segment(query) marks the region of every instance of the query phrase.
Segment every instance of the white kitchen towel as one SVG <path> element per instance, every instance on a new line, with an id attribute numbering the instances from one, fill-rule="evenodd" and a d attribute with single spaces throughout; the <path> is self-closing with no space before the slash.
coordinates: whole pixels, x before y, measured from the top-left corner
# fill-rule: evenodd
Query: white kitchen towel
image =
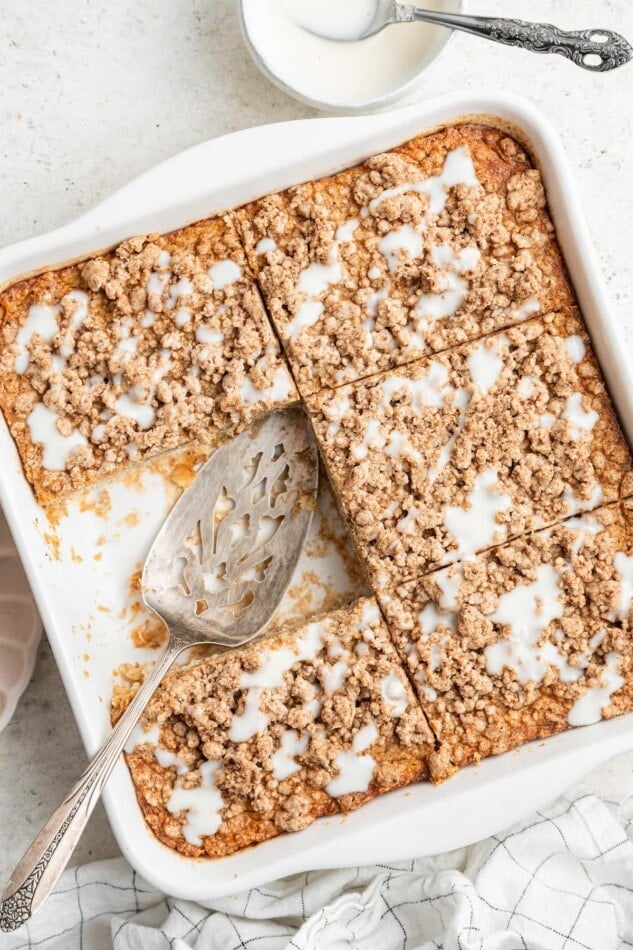
<path id="1" fill-rule="evenodd" d="M 139 878 L 122 859 L 100 862 L 67 871 L 45 907 L 30 924 L 13 934 L 0 936 L 2 950 L 163 950 L 433 950 L 620 950 L 633 944 L 633 801 L 615 805 L 588 795 L 563 799 L 510 830 L 462 850 L 431 858 L 370 867 L 304 873 L 222 899 L 205 902 L 204 906 L 163 896 Z"/>

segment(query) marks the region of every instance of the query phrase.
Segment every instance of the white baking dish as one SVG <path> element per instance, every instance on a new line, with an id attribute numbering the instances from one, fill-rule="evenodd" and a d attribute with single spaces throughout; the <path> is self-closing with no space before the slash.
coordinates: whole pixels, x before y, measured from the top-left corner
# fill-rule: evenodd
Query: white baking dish
<path id="1" fill-rule="evenodd" d="M 532 106 L 516 97 L 487 93 L 448 96 L 383 116 L 308 120 L 256 128 L 236 133 L 192 148 L 137 179 L 80 219 L 55 232 L 0 251 L 0 286 L 18 275 L 105 248 L 132 234 L 153 230 L 163 232 L 278 189 L 340 169 L 440 124 L 474 116 L 519 127 L 541 165 L 557 229 L 588 327 L 629 440 L 633 439 L 633 377 L 625 347 L 617 331 L 571 181 L 568 165 L 556 133 Z M 215 860 L 187 860 L 159 844 L 146 829 L 124 763 L 118 766 L 105 793 L 105 805 L 117 839 L 128 860 L 149 882 L 173 895 L 194 900 L 226 895 L 300 870 L 407 859 L 461 846 L 493 833 L 550 800 L 599 763 L 633 747 L 633 730 L 629 716 L 566 733 L 469 768 L 438 789 L 425 783 L 380 798 L 346 818 L 324 819 L 302 832 L 278 838 L 231 857 Z M 126 603 L 128 575 L 143 556 L 169 505 L 164 483 L 157 475 L 144 475 L 142 489 L 121 483 L 111 489 L 113 508 L 105 520 L 91 510 L 79 516 L 76 503 L 57 529 L 62 560 L 54 560 L 44 534 L 51 530 L 22 475 L 17 454 L 4 422 L 0 419 L 0 497 L 31 582 L 87 751 L 92 754 L 107 732 L 112 669 L 123 661 L 149 657 L 133 649 L 128 635 L 132 619 L 116 617 L 115 606 Z M 98 535 L 108 533 L 101 562 L 92 560 Z M 136 525 L 124 524 L 124 515 L 134 510 L 140 517 Z M 69 779 L 82 768 L 80 762 L 68 764 Z M 74 562 L 70 548 L 84 558 Z"/>

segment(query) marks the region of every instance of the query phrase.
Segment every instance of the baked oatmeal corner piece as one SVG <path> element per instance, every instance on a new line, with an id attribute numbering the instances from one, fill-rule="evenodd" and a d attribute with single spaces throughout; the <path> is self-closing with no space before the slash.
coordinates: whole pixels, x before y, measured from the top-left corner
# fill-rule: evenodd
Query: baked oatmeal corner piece
<path id="1" fill-rule="evenodd" d="M 0 295 L 3 320 L 0 330 L 0 403 L 17 444 L 27 474 L 42 502 L 128 465 L 189 442 L 210 442 L 221 430 L 236 431 L 254 416 L 297 399 L 295 387 L 263 308 L 233 223 L 226 217 L 201 222 L 163 236 L 151 235 L 131 238 L 107 254 L 18 283 Z"/>
<path id="2" fill-rule="evenodd" d="M 237 211 L 236 220 L 271 317 L 284 344 L 302 395 L 358 379 L 477 337 L 542 312 L 570 304 L 572 296 L 550 222 L 540 176 L 522 153 L 504 157 L 503 133 L 463 125 L 423 137 L 334 176 L 261 199 Z"/>
<path id="3" fill-rule="evenodd" d="M 427 776 L 427 759 L 435 743 L 390 639 L 376 602 L 367 598 L 296 629 L 263 640 L 227 656 L 214 657 L 168 675 L 150 705 L 145 720 L 152 730 L 148 747 L 146 732 L 135 735 L 128 753 L 139 801 L 163 841 L 171 836 L 170 845 L 188 854 L 211 855 L 252 844 L 251 835 L 272 835 L 305 827 L 320 816 L 348 811 L 380 793 Z M 162 783 L 162 802 L 149 808 L 146 785 L 158 780 Z M 248 814 L 249 824 L 238 841 L 232 818 Z M 138 767 L 139 755 L 146 765 Z"/>
<path id="4" fill-rule="evenodd" d="M 576 313 L 572 310 L 525 322 L 477 342 L 458 347 L 391 372 L 311 397 L 307 402 L 324 459 L 357 548 L 368 569 L 374 590 L 380 591 L 541 526 L 618 499 L 631 480 L 631 459 L 584 329 Z"/>
<path id="5" fill-rule="evenodd" d="M 399 587 L 380 598 L 394 641 L 407 666 L 438 739 L 439 751 L 429 762 L 432 779 L 441 781 L 455 769 L 537 738 L 543 738 L 573 726 L 587 725 L 633 709 L 633 513 L 624 505 L 614 505 L 580 516 L 499 547 L 462 564 L 452 566 Z"/>

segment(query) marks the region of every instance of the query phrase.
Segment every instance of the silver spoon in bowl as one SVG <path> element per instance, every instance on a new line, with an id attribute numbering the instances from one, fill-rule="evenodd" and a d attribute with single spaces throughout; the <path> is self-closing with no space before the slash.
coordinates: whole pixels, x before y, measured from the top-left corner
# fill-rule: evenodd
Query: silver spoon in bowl
<path id="1" fill-rule="evenodd" d="M 461 31 L 505 45 L 518 47 L 532 52 L 560 54 L 582 68 L 596 72 L 605 72 L 619 67 L 629 62 L 633 57 L 633 47 L 621 34 L 605 29 L 592 29 L 581 31 L 564 31 L 551 24 L 537 23 L 516 19 L 468 15 L 440 12 L 423 9 L 411 4 L 400 3 L 395 0 L 376 0 L 376 12 L 360 35 L 349 36 L 323 33 L 305 26 L 307 31 L 326 39 L 341 42 L 358 41 L 366 39 L 379 33 L 391 24 L 421 21 Z"/>
<path id="2" fill-rule="evenodd" d="M 142 592 L 146 605 L 168 626 L 169 642 L 115 727 L 62 803 L 35 838 L 13 872 L 0 901 L 0 932 L 10 932 L 22 925 L 42 906 L 66 865 L 112 771 L 128 739 L 160 681 L 181 653 L 198 642 L 225 649 L 236 648 L 252 640 L 271 619 L 292 577 L 312 518 L 318 484 L 318 458 L 315 440 L 300 408 L 275 411 L 214 452 L 173 508 L 149 551 L 143 571 Z"/>

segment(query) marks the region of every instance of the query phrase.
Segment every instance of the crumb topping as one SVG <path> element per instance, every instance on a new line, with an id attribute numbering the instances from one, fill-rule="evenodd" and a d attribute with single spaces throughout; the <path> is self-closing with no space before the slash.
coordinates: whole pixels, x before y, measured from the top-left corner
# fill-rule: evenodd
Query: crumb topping
<path id="1" fill-rule="evenodd" d="M 304 827 L 325 809 L 354 807 L 356 796 L 366 797 L 423 775 L 425 756 L 434 741 L 400 665 L 375 601 L 363 600 L 312 623 L 291 634 L 287 632 L 234 653 L 211 658 L 168 675 L 146 711 L 144 724 L 159 724 L 160 747 L 158 752 L 138 733 L 132 761 L 137 757 L 161 760 L 161 748 L 176 758 L 166 766 L 169 772 L 162 805 L 168 809 L 175 790 L 202 786 L 200 772 L 205 763 L 215 763 L 214 788 L 221 798 L 219 827 L 244 807 L 284 832 Z M 193 843 L 187 808 L 181 808 L 173 825 L 177 847 L 202 848 Z M 148 791 L 141 786 L 141 797 Z"/>
<path id="2" fill-rule="evenodd" d="M 0 306 L 10 317 L 2 329 L 0 368 L 12 415 L 12 431 L 20 443 L 27 441 L 41 454 L 39 480 L 51 494 L 83 483 L 91 473 L 107 474 L 126 464 L 193 441 L 205 441 L 213 431 L 240 428 L 255 414 L 295 399 L 294 387 L 266 319 L 257 290 L 249 276 L 237 234 L 228 222 L 214 219 L 167 236 L 136 237 L 122 243 L 111 253 L 8 290 Z M 33 447 L 26 462 L 36 463 Z"/>
<path id="3" fill-rule="evenodd" d="M 395 372 L 312 397 L 308 403 L 333 481 L 362 559 L 367 563 L 375 589 L 382 589 L 564 517 L 617 499 L 631 461 L 580 321 L 571 313 L 534 319 L 479 342 L 446 351 Z"/>
<path id="4" fill-rule="evenodd" d="M 432 723 L 439 721 L 443 742 L 464 765 L 464 747 L 470 747 L 471 760 L 536 736 L 531 727 L 545 729 L 544 735 L 570 726 L 590 724 L 619 712 L 618 693 L 630 675 L 633 652 L 631 641 L 633 574 L 633 535 L 630 510 L 606 507 L 501 546 L 492 551 L 400 587 L 382 599 L 394 641 L 407 665 Z"/>
<path id="5" fill-rule="evenodd" d="M 497 330 L 569 300 L 539 172 L 531 167 L 526 155 L 515 149 L 510 155 L 500 132 L 483 135 L 475 127 L 461 126 L 457 136 L 446 130 L 439 136 L 428 136 L 387 154 L 376 156 L 357 168 L 262 199 L 237 214 L 238 224 L 268 307 L 285 346 L 302 394 L 309 394 L 327 386 L 337 386 Z"/>

